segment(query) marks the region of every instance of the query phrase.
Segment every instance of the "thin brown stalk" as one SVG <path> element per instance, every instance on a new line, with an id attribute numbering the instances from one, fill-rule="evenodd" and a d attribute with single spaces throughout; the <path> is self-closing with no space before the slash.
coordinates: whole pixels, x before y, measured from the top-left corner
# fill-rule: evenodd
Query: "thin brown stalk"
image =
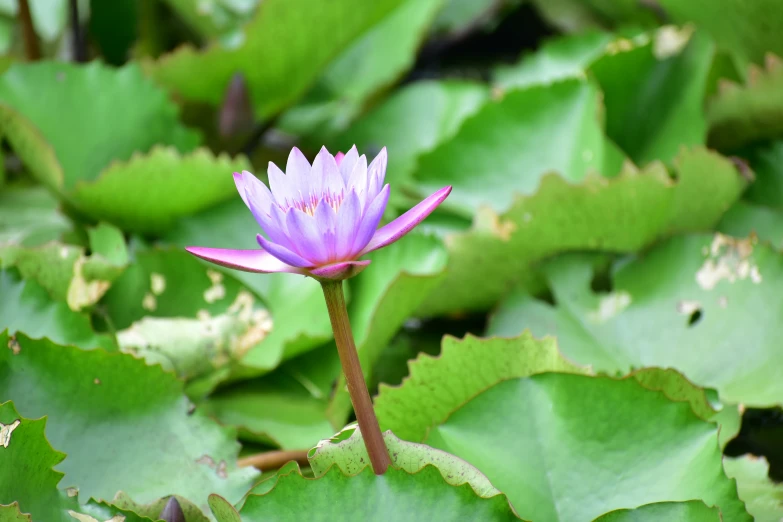
<path id="1" fill-rule="evenodd" d="M 364 378 L 351 330 L 342 287 L 342 281 L 321 281 L 322 286 L 342 367 L 346 380 L 349 393 L 356 415 L 359 426 L 374 472 L 378 475 L 384 474 L 390 464 L 390 458 L 375 415 L 372 403 Z"/>
<path id="2" fill-rule="evenodd" d="M 239 467 L 254 467 L 262 471 L 266 471 L 278 469 L 284 464 L 293 460 L 297 462 L 301 465 L 308 465 L 307 450 L 282 450 L 280 451 L 269 451 L 249 456 L 238 460 Z"/>

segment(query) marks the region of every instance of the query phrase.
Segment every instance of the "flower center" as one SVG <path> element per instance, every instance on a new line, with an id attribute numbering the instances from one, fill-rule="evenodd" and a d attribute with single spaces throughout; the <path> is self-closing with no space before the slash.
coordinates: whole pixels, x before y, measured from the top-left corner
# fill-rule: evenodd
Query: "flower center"
<path id="1" fill-rule="evenodd" d="M 295 208 L 302 211 L 311 216 L 314 216 L 316 208 L 320 202 L 330 205 L 335 212 L 338 210 L 344 198 L 344 191 L 341 190 L 340 192 L 335 194 L 326 192 L 319 196 L 315 195 L 311 195 L 308 197 L 301 197 L 301 199 L 290 202 L 286 200 L 286 208 L 280 207 L 284 212 L 291 208 Z"/>

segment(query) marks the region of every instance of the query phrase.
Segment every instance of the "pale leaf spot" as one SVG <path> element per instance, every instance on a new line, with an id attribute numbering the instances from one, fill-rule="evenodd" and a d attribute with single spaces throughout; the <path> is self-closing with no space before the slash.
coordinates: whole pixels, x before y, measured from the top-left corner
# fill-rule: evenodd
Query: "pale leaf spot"
<path id="1" fill-rule="evenodd" d="M 8 349 L 10 349 L 13 355 L 17 355 L 21 352 L 21 348 L 16 337 L 12 336 L 10 336 L 8 340 Z"/>
<path id="2" fill-rule="evenodd" d="M 689 316 L 698 311 L 702 307 L 698 301 L 690 300 L 682 300 L 677 303 L 677 312 L 682 315 L 686 315 Z"/>
<path id="3" fill-rule="evenodd" d="M 703 290 L 711 290 L 721 281 L 725 279 L 730 283 L 740 280 L 750 279 L 755 285 L 762 282 L 762 277 L 752 255 L 756 238 L 739 239 L 733 238 L 717 233 L 708 249 L 707 258 L 696 274 L 696 281 Z"/>
<path id="4" fill-rule="evenodd" d="M 150 311 L 154 311 L 157 307 L 157 301 L 155 297 L 152 293 L 146 293 L 142 301 L 142 307 L 146 310 Z"/>
<path id="5" fill-rule="evenodd" d="M 631 304 L 632 300 L 630 294 L 623 291 L 605 295 L 600 299 L 598 309 L 588 313 L 588 318 L 595 323 L 604 323 L 617 315 L 627 308 Z"/>
<path id="6" fill-rule="evenodd" d="M 78 496 L 79 491 L 78 488 L 74 487 L 69 487 L 65 489 L 67 496 L 71 498 L 74 497 Z"/>
<path id="7" fill-rule="evenodd" d="M 11 437 L 12 432 L 20 425 L 20 420 L 16 419 L 12 424 L 6 425 L 0 423 L 0 446 L 7 448 L 10 443 Z"/>
<path id="8" fill-rule="evenodd" d="M 157 273 L 150 273 L 151 290 L 153 294 L 157 296 L 161 294 L 165 291 L 166 287 L 166 280 L 164 275 Z"/>

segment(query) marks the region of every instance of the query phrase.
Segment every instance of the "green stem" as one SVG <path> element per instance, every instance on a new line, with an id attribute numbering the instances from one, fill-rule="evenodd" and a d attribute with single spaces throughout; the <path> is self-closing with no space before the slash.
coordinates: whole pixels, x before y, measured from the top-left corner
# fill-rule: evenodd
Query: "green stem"
<path id="1" fill-rule="evenodd" d="M 390 464 L 389 454 L 383 439 L 364 378 L 354 341 L 350 325 L 343 292 L 342 281 L 321 281 L 322 286 L 342 367 L 346 380 L 349 393 L 361 432 L 374 472 L 378 475 L 384 474 Z"/>

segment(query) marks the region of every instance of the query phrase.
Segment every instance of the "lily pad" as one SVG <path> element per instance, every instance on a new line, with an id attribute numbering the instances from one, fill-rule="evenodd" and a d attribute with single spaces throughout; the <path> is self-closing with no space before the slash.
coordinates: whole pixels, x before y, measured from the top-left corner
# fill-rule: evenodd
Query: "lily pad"
<path id="1" fill-rule="evenodd" d="M 233 440 L 233 430 L 219 427 L 199 412 L 189 414 L 188 403 L 183 394 L 183 384 L 174 375 L 127 354 L 109 353 L 101 349 L 86 351 L 58 345 L 46 340 L 36 341 L 18 333 L 15 340 L 19 350 L 0 350 L 0 398 L 14 400 L 22 415 L 35 416 L 48 415 L 47 435 L 54 445 L 66 451 L 69 457 L 58 467 L 65 473 L 63 485 L 76 487 L 87 498 L 112 499 L 120 489 L 139 503 L 148 503 L 173 493 L 191 500 L 203 510 L 207 510 L 207 496 L 214 491 L 233 501 L 238 501 L 251 485 L 255 475 L 253 470 L 236 468 L 237 445 Z M 4 334 L 0 342 L 6 347 L 9 338 Z"/>
<path id="2" fill-rule="evenodd" d="M 8 329 L 11 333 L 21 331 L 34 338 L 48 338 L 58 343 L 78 346 L 85 349 L 100 347 L 111 349 L 117 345 L 108 335 L 96 334 L 92 328 L 90 318 L 87 314 L 73 311 L 66 303 L 53 300 L 49 292 L 34 280 L 24 280 L 16 270 L 0 270 L 0 293 L 3 297 L 0 301 L 0 331 Z"/>
<path id="3" fill-rule="evenodd" d="M 422 191 L 431 192 L 447 185 L 453 185 L 454 189 L 446 205 L 470 216 L 482 204 L 500 212 L 508 210 L 517 195 L 534 193 L 543 175 L 554 170 L 570 181 L 581 181 L 588 172 L 598 170 L 603 163 L 604 139 L 599 119 L 599 97 L 597 88 L 590 81 L 569 79 L 551 85 L 535 86 L 504 93 L 500 100 L 487 103 L 475 114 L 466 120 L 454 136 L 420 158 L 414 176 Z"/>
<path id="4" fill-rule="evenodd" d="M 733 52 L 738 58 L 760 63 L 767 51 L 783 56 L 783 42 L 779 36 L 783 30 L 783 11 L 779 2 L 775 0 L 758 0 L 750 3 L 739 0 L 697 0 L 686 2 L 675 0 L 661 0 L 659 3 L 672 18 L 679 22 L 689 21 L 709 32 L 715 41 L 725 48 Z"/>
<path id="5" fill-rule="evenodd" d="M 173 147 L 156 147 L 146 154 L 134 154 L 127 162 L 115 162 L 102 171 L 95 181 L 79 183 L 71 195 L 73 202 L 84 212 L 98 219 L 107 220 L 126 230 L 144 233 L 160 233 L 173 225 L 175 219 L 204 209 L 226 200 L 237 192 L 230 173 L 250 169 L 249 161 L 242 156 L 232 159 L 224 154 L 216 156 L 206 149 L 200 149 L 183 156 Z"/>
<path id="6" fill-rule="evenodd" d="M 336 466 L 317 479 L 305 479 L 297 469 L 278 476 L 273 489 L 264 495 L 248 495 L 240 512 L 243 520 L 250 522 L 271 521 L 330 521 L 342 518 L 348 513 L 360 520 L 376 520 L 408 522 L 428 522 L 432 520 L 463 520 L 504 521 L 519 520 L 512 511 L 505 497 L 500 495 L 485 499 L 477 496 L 468 484 L 457 487 L 448 484 L 434 466 L 426 466 L 414 475 L 392 467 L 382 476 L 375 476 L 369 466 L 355 476 L 346 476 Z"/>
<path id="7" fill-rule="evenodd" d="M 91 522 L 96 520 L 93 516 L 101 516 L 103 520 L 114 515 L 126 522 L 153 522 L 149 518 L 103 503 L 90 500 L 86 505 L 79 505 L 76 489 L 59 490 L 58 486 L 64 474 L 52 468 L 61 463 L 66 455 L 52 448 L 45 436 L 46 418 L 33 420 L 22 417 L 10 401 L 0 405 L 0 484 L 0 504 L 9 504 L 0 508 L 0 522 L 30 522 L 32 517 L 49 522 Z"/>
<path id="8" fill-rule="evenodd" d="M 697 417 L 687 403 L 673 403 L 661 393 L 646 389 L 633 379 L 616 380 L 611 378 L 568 374 L 545 373 L 501 382 L 462 405 L 443 422 L 431 429 L 426 443 L 458 456 L 475 466 L 507 495 L 520 516 L 542 522 L 564 520 L 587 521 L 612 510 L 656 502 L 701 499 L 709 506 L 717 505 L 726 520 L 752 521 L 736 492 L 736 483 L 723 473 L 716 426 Z M 623 477 L 623 488 L 617 488 L 617 476 Z"/>
<path id="9" fill-rule="evenodd" d="M 157 82 L 188 100 L 219 104 L 232 76 L 240 71 L 247 81 L 257 118 L 266 118 L 293 102 L 306 90 L 337 54 L 348 46 L 353 40 L 401 3 L 401 0 L 385 0 L 369 3 L 358 0 L 338 0 L 325 4 L 317 0 L 273 0 L 262 2 L 251 20 L 245 26 L 240 37 L 230 44 L 214 44 L 202 52 L 190 47 L 183 47 L 155 62 L 148 63 L 147 68 Z"/>
<path id="10" fill-rule="evenodd" d="M 718 225 L 717 230 L 725 234 L 740 238 L 744 238 L 753 235 L 757 236 L 761 241 L 768 242 L 779 250 L 783 250 L 783 209 L 776 209 L 750 203 L 743 200 L 733 205 L 723 217 Z"/>
<path id="11" fill-rule="evenodd" d="M 598 518 L 593 522 L 655 522 L 665 520 L 669 521 L 698 522 L 723 522 L 720 511 L 717 507 L 710 507 L 699 501 L 689 501 L 687 502 L 666 502 L 650 504 L 634 509 L 626 509 L 614 511 Z"/>
<path id="12" fill-rule="evenodd" d="M 60 212 L 58 200 L 42 187 L 3 186 L 0 192 L 0 245 L 14 244 L 24 246 L 36 246 L 59 239 L 63 234 L 72 230 L 72 223 Z"/>
<path id="13" fill-rule="evenodd" d="M 470 335 L 461 341 L 452 337 L 444 337 L 441 354 L 437 357 L 423 354 L 409 364 L 410 374 L 400 386 L 392 387 L 381 384 L 375 402 L 375 411 L 382 429 L 392 431 L 404 440 L 417 441 L 425 440 L 430 429 L 445 421 L 452 412 L 473 397 L 502 381 L 549 371 L 587 373 L 588 369 L 574 365 L 560 355 L 554 338 L 535 339 L 528 332 L 515 339 L 491 339 L 484 342 Z"/>
<path id="14" fill-rule="evenodd" d="M 746 503 L 748 511 L 757 522 L 779 522 L 783 517 L 783 485 L 774 483 L 768 478 L 769 466 L 765 459 L 748 455 L 732 458 L 724 458 L 724 467 L 728 476 L 737 480 L 737 485 L 740 497 Z"/>
<path id="15" fill-rule="evenodd" d="M 327 67 L 308 95 L 299 104 L 288 111 L 279 124 L 282 128 L 304 134 L 314 130 L 317 136 L 324 136 L 330 127 L 343 128 L 357 115 L 366 100 L 375 93 L 394 82 L 414 64 L 417 52 L 435 15 L 445 0 L 404 0 L 389 12 L 363 35 L 357 39 L 334 60 Z M 314 113 L 323 116 L 312 122 L 308 116 Z M 297 128 L 295 120 L 301 120 L 307 127 Z"/>
<path id="16" fill-rule="evenodd" d="M 582 364 L 591 364 L 599 371 L 624 372 L 634 367 L 660 366 L 676 368 L 698 385 L 716 389 L 724 401 L 762 407 L 783 403 L 783 385 L 776 370 L 783 365 L 783 353 L 778 349 L 775 318 L 783 311 L 783 256 L 777 251 L 752 239 L 738 239 L 719 235 L 698 235 L 673 238 L 640 257 L 618 265 L 612 273 L 612 292 L 597 295 L 589 288 L 593 272 L 589 257 L 576 255 L 549 262 L 544 269 L 557 305 L 552 306 L 518 293 L 502 304 L 488 331 L 497 335 L 516 335 L 522 328 L 530 327 L 534 333 L 556 333 L 561 350 L 566 356 Z M 736 346 L 743 346 L 741 361 L 737 359 Z"/>
<path id="17" fill-rule="evenodd" d="M 452 486 L 461 486 L 468 483 L 476 494 L 483 498 L 490 498 L 502 494 L 478 470 L 466 462 L 443 451 L 418 443 L 403 441 L 388 430 L 383 436 L 391 461 L 392 466 L 412 474 L 417 473 L 427 466 L 435 466 L 440 472 L 444 480 Z M 369 459 L 364 441 L 358 426 L 353 425 L 340 432 L 338 440 L 323 440 L 308 453 L 308 459 L 315 476 L 319 477 L 327 473 L 334 465 L 347 475 L 356 475 L 369 465 Z"/>
<path id="18" fill-rule="evenodd" d="M 750 65 L 745 83 L 741 83 L 724 79 L 718 83 L 718 93 L 708 100 L 707 115 L 709 123 L 709 142 L 712 147 L 730 150 L 736 149 L 744 145 L 766 139 L 778 138 L 783 132 L 781 121 L 783 117 L 783 98 L 780 93 L 783 88 L 783 65 L 780 58 L 783 54 L 783 50 L 776 55 L 767 54 L 763 66 Z"/>
<path id="19" fill-rule="evenodd" d="M 115 160 L 127 160 L 137 151 L 146 152 L 156 145 L 170 145 L 185 153 L 198 145 L 198 135 L 180 124 L 177 118 L 177 108 L 167 97 L 165 92 L 144 76 L 137 64 L 115 69 L 95 62 L 85 65 L 56 62 L 40 62 L 14 65 L 0 78 L 0 129 L 29 170 L 51 189 L 65 195 L 70 193 L 80 181 L 94 181 L 102 170 Z"/>
<path id="20" fill-rule="evenodd" d="M 402 88 L 392 94 L 375 108 L 352 124 L 348 130 L 333 140 L 337 148 L 346 150 L 356 143 L 359 150 L 366 152 L 386 146 L 390 152 L 386 179 L 396 187 L 398 183 L 409 182 L 419 156 L 435 147 L 455 134 L 464 120 L 479 110 L 489 96 L 489 90 L 483 84 L 452 80 L 443 82 L 421 81 Z"/>
<path id="21" fill-rule="evenodd" d="M 524 87 L 537 84 L 546 84 L 570 78 L 577 78 L 585 75 L 588 67 L 604 54 L 614 38 L 610 33 L 595 31 L 589 31 L 584 33 L 569 35 L 547 41 L 535 52 L 523 55 L 517 64 L 499 66 L 494 72 L 494 82 L 504 89 Z"/>
<path id="22" fill-rule="evenodd" d="M 713 44 L 705 34 L 686 28 L 678 30 L 671 27 L 665 27 L 635 40 L 613 41 L 611 50 L 595 61 L 590 68 L 601 86 L 606 107 L 606 129 L 608 136 L 622 148 L 637 165 L 644 165 L 655 160 L 671 161 L 683 147 L 702 145 L 706 142 L 707 122 L 702 107 L 713 54 Z"/>
<path id="23" fill-rule="evenodd" d="M 424 302 L 418 313 L 426 316 L 466 310 L 485 310 L 494 305 L 515 284 L 523 288 L 542 288 L 535 264 L 554 254 L 577 250 L 632 252 L 639 250 L 659 239 L 677 233 L 710 229 L 741 194 L 746 183 L 732 162 L 712 152 L 698 148 L 683 151 L 675 161 L 675 181 L 660 163 L 653 163 L 640 172 L 628 164 L 620 175 L 611 179 L 590 176 L 580 184 L 571 184 L 556 175 L 544 176 L 535 195 L 515 199 L 510 210 L 499 214 L 487 208 L 478 210 L 470 230 L 447 234 L 445 240 L 449 253 L 446 279 Z"/>

